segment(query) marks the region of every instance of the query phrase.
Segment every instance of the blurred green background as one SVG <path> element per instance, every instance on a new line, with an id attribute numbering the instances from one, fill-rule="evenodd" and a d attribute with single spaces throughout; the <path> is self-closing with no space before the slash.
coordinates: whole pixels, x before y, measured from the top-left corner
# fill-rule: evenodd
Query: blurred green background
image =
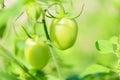
<path id="1" fill-rule="evenodd" d="M 120 1 L 117 2 L 117 0 L 73 0 L 73 15 L 77 15 L 80 11 L 83 4 L 85 5 L 84 8 L 84 9 L 80 17 L 76 19 L 79 28 L 78 33 L 79 31 L 77 39 L 73 47 L 64 51 L 61 51 L 57 49 L 55 49 L 56 53 L 58 53 L 59 57 L 60 57 L 61 71 L 65 78 L 66 78 L 69 76 L 75 75 L 79 75 L 80 76 L 85 74 L 83 74 L 88 67 L 96 63 L 97 57 L 100 57 L 96 55 L 99 54 L 97 50 L 96 51 L 95 42 L 98 40 L 105 39 L 109 39 L 113 36 L 119 36 L 120 32 Z M 27 17 L 26 19 L 26 14 L 23 14 L 16 22 L 15 24 L 12 20 L 8 20 L 11 15 L 12 17 L 13 13 L 9 13 L 9 12 L 5 14 L 0 12 L 0 23 L 0 27 L 5 25 L 5 24 L 7 20 L 7 28 L 5 31 L 3 39 L 6 45 L 7 43 L 14 51 L 14 39 L 16 34 L 15 33 L 13 25 L 13 22 L 16 28 L 17 34 L 23 38 L 25 37 L 26 39 L 26 36 L 21 27 L 20 29 L 21 24 L 25 24 L 30 31 L 31 29 L 31 28 L 29 29 L 30 24 L 26 24 Z M 6 9 L 7 8 L 8 8 L 15 4 L 14 1 L 16 2 L 16 0 L 5 0 Z M 50 65 L 49 63 L 47 67 L 46 65 L 45 71 L 49 74 L 52 74 L 49 69 L 47 69 Z M 65 3 L 65 7 L 66 11 L 68 10 L 69 12 L 69 7 L 66 7 L 71 3 Z M 15 15 L 21 12 L 19 11 L 18 10 L 14 12 Z M 102 72 L 105 72 L 101 70 L 99 70 L 95 72 L 97 73 Z M 3 65 L 2 62 L 3 61 L 0 61 L 1 69 Z M 1 15 L 7 15 L 8 17 L 2 17 Z M 77 79 L 69 79 L 72 80 L 79 80 Z M 15 10 L 13 7 L 13 11 Z M 98 80 L 100 79 L 96 79 L 94 80 Z M 12 25 L 12 29 L 11 27 Z M 18 8 L 19 10 L 19 7 Z M 104 62 L 104 59 L 103 60 Z M 51 64 L 51 61 L 50 62 Z"/>
<path id="2" fill-rule="evenodd" d="M 64 60 L 62 61 L 66 63 L 64 64 L 72 64 L 70 65 L 75 66 L 74 69 L 76 72 L 80 73 L 84 72 L 85 69 L 92 64 L 96 63 L 96 60 L 98 52 L 95 47 L 95 42 L 98 40 L 104 39 L 108 39 L 112 37 L 113 36 L 118 36 L 120 33 L 120 7 L 116 6 L 114 2 L 114 0 L 74 0 L 75 4 L 75 9 L 74 7 L 75 14 L 79 12 L 83 3 L 85 4 L 85 6 L 82 14 L 77 20 L 79 27 L 79 32 L 78 37 L 74 46 L 71 48 L 65 51 L 61 51 L 60 55 Z"/>

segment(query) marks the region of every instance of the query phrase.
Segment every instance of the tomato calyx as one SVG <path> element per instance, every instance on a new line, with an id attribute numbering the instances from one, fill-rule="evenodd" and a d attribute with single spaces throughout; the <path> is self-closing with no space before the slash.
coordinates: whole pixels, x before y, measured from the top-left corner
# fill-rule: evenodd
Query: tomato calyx
<path id="1" fill-rule="evenodd" d="M 72 17 L 68 15 L 71 15 L 69 12 L 65 12 L 65 10 L 64 8 L 63 5 L 59 4 L 59 3 L 55 3 L 49 6 L 48 8 L 46 9 L 46 13 L 48 13 L 48 15 L 46 14 L 47 17 L 49 18 L 55 18 L 56 19 L 67 17 L 71 19 L 75 19 L 78 18 L 79 16 L 81 16 L 82 13 L 84 8 L 84 4 L 82 6 L 81 10 L 80 10 L 80 13 L 75 16 L 73 16 Z M 56 13 L 55 17 L 52 13 L 49 12 L 49 8 L 53 7 L 53 6 L 58 5 L 60 7 L 60 12 L 59 13 Z M 56 12 L 57 12 L 57 11 Z"/>

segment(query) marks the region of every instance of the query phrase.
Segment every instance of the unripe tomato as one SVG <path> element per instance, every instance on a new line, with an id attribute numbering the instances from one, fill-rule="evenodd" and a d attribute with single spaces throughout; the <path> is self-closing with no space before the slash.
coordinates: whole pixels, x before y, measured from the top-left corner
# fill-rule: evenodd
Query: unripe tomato
<path id="1" fill-rule="evenodd" d="M 36 69 L 40 70 L 41 69 L 47 64 L 50 57 L 50 51 L 48 45 L 46 44 L 42 41 L 37 38 L 38 39 L 32 40 L 34 39 L 29 39 L 26 41 L 25 54 L 26 59 L 29 64 Z"/>
<path id="2" fill-rule="evenodd" d="M 40 6 L 40 5 L 35 2 L 30 2 L 26 4 L 25 8 L 26 14 L 27 12 L 28 17 L 34 20 L 36 20 L 40 17 L 41 13 L 41 9 L 42 10 Z"/>
<path id="3" fill-rule="evenodd" d="M 77 27 L 78 29 L 76 21 L 72 19 L 66 18 L 60 18 L 62 19 L 57 19 L 53 20 L 50 28 L 50 36 L 51 40 L 56 47 L 62 50 L 68 49 L 68 48 L 72 47 L 76 39 L 78 30 Z"/>

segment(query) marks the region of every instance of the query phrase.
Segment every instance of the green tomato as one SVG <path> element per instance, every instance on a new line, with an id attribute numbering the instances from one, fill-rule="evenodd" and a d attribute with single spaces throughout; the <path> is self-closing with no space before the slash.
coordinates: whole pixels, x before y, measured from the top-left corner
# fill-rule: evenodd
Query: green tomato
<path id="1" fill-rule="evenodd" d="M 50 51 L 48 45 L 46 44 L 42 41 L 41 42 L 38 38 L 34 40 L 33 39 L 29 39 L 26 41 L 25 54 L 26 59 L 29 64 L 34 68 L 40 70 L 48 63 L 50 56 Z"/>
<path id="2" fill-rule="evenodd" d="M 40 16 L 42 11 L 40 10 L 42 10 L 40 6 L 40 5 L 35 2 L 30 2 L 26 4 L 25 8 L 26 14 L 27 12 L 28 17 L 34 20 L 37 20 Z"/>
<path id="3" fill-rule="evenodd" d="M 68 48 L 72 47 L 75 42 L 77 35 L 78 29 L 76 21 L 68 18 L 60 18 L 62 19 L 57 19 L 53 20 L 50 28 L 50 36 L 51 40 L 56 47 L 62 50 L 68 49 Z"/>

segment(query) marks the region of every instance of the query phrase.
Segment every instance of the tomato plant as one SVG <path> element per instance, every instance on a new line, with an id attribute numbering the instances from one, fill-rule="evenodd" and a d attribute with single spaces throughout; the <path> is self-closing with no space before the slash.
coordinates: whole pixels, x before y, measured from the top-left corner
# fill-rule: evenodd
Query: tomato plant
<path id="1" fill-rule="evenodd" d="M 81 0 L 0 0 L 0 79 L 3 80 L 104 80 L 108 79 L 109 80 L 119 80 L 120 74 L 120 37 L 118 36 L 110 37 L 114 35 L 119 35 L 120 27 L 119 29 L 120 23 L 120 0 L 91 0 L 87 1 Z M 103 40 L 99 40 L 102 38 Z"/>
<path id="2" fill-rule="evenodd" d="M 75 20 L 76 18 L 80 16 L 80 15 L 75 18 L 71 18 L 70 16 L 66 14 L 63 4 L 64 1 L 60 0 L 50 0 L 46 1 L 42 0 L 26 0 L 18 2 L 19 5 L 14 6 L 17 7 L 16 14 L 21 11 L 21 13 L 15 18 L 14 22 L 18 22 L 17 21 L 25 12 L 27 15 L 27 21 L 29 24 L 29 26 L 22 24 L 22 31 L 20 31 L 25 33 L 23 34 L 27 36 L 25 38 L 24 35 L 22 39 L 18 36 L 20 36 L 19 32 L 16 31 L 16 27 L 14 27 L 15 31 L 15 40 L 16 38 L 14 45 L 14 52 L 7 52 L 10 53 L 15 53 L 15 55 L 7 55 L 10 60 L 13 60 L 14 64 L 13 63 L 8 61 L 10 63 L 9 67 L 12 74 L 19 75 L 20 79 L 40 80 L 43 79 L 42 76 L 37 77 L 39 76 L 37 75 L 42 75 L 40 71 L 44 71 L 45 66 L 49 63 L 50 56 L 51 56 L 55 65 L 56 72 L 58 73 L 60 79 L 64 79 L 61 77 L 61 73 L 60 68 L 58 64 L 57 58 L 55 53 L 53 45 L 54 45 L 58 48 L 56 49 L 64 50 L 69 48 L 73 46 L 77 37 L 78 27 L 77 23 Z M 46 18 L 48 18 L 52 20 L 51 18 L 53 18 L 50 29 L 50 34 L 49 34 L 47 22 Z M 40 30 L 40 35 L 36 34 L 39 33 L 35 31 L 38 31 L 40 28 L 41 27 L 43 27 L 42 30 L 45 33 L 42 36 L 46 36 L 45 37 L 41 37 L 41 33 L 41 31 Z M 56 15 L 53 15 L 49 10 L 54 7 L 52 6 L 57 6 L 56 10 L 55 8 L 54 11 L 55 13 L 56 11 Z M 6 13 L 5 21 L 3 21 L 2 28 L 3 26 L 8 21 L 6 21 L 8 18 Z M 1 1 L 2 7 L 2 11 L 5 7 L 4 5 L 4 1 L 5 0 Z M 38 30 L 37 29 L 37 24 L 41 24 L 39 26 Z M 1 38 L 3 36 L 4 30 L 1 34 Z M 12 14 L 12 12 L 10 11 L 8 9 L 8 13 L 11 12 L 11 16 Z M 57 9 L 61 11 L 58 11 L 57 13 Z M 15 71 L 18 70 L 19 70 L 19 72 Z M 7 51 L 5 48 L 5 52 Z M 16 68 L 16 69 L 13 68 L 17 67 Z M 45 80 L 47 79 L 45 78 L 44 78 Z M 25 54 L 20 54 L 23 53 Z M 33 70 L 30 69 L 32 68 Z M 4 15 L 3 13 L 2 15 Z M 14 8 L 13 9 L 14 11 Z M 3 12 L 4 14 L 4 11 Z M 3 48 L 4 50 L 4 47 Z"/>

